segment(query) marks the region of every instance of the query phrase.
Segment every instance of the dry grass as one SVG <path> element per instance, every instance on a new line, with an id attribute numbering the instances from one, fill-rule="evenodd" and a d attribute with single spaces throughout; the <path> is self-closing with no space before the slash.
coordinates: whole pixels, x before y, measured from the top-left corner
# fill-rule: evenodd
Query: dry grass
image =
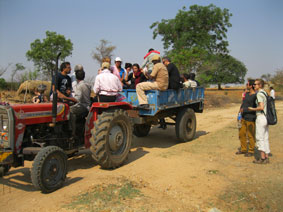
<path id="1" fill-rule="evenodd" d="M 206 89 L 205 92 L 205 107 L 221 107 L 230 105 L 234 103 L 235 104 L 240 104 L 242 100 L 242 95 L 243 89 L 225 89 L 221 90 L 211 89 Z"/>

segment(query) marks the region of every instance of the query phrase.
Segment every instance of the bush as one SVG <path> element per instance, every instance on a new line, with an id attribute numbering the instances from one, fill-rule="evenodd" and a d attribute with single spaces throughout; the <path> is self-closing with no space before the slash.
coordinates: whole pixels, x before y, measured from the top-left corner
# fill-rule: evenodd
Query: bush
<path id="1" fill-rule="evenodd" d="M 7 83 L 4 78 L 0 78 L 0 89 L 2 90 L 7 88 Z"/>
<path id="2" fill-rule="evenodd" d="M 20 85 L 20 83 L 18 82 L 5 82 L 7 83 L 6 86 L 5 90 L 10 90 L 17 91 Z"/>

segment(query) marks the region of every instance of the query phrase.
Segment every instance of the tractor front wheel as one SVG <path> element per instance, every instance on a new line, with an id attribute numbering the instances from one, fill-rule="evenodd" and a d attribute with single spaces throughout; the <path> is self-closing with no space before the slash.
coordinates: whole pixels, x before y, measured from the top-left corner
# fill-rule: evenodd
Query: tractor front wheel
<path id="1" fill-rule="evenodd" d="M 56 146 L 47 146 L 40 150 L 36 156 L 33 163 L 31 171 L 31 179 L 34 186 L 39 189 L 44 193 L 49 193 L 61 188 L 66 178 L 67 172 L 67 157 L 63 150 Z"/>

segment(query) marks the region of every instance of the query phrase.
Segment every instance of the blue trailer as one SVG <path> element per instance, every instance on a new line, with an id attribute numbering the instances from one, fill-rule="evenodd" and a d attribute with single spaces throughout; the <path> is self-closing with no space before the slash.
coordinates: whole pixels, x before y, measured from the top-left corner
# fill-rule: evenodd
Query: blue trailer
<path id="1" fill-rule="evenodd" d="M 194 138 L 196 130 L 196 121 L 195 112 L 201 113 L 203 111 L 204 101 L 204 87 L 195 87 L 197 88 L 192 88 L 175 90 L 169 89 L 165 91 L 152 90 L 146 91 L 146 94 L 150 108 L 149 110 L 139 110 L 136 114 L 132 116 L 134 124 L 134 134 L 139 137 L 147 136 L 150 130 L 152 125 L 162 124 L 169 125 L 175 125 L 176 135 L 179 141 L 183 142 L 191 140 Z M 130 104 L 134 107 L 138 107 L 138 101 L 136 91 L 132 89 L 127 89 L 129 90 L 124 90 L 120 93 L 123 98 L 121 98 L 121 101 L 126 102 Z M 169 118 L 174 121 L 166 122 L 164 123 L 165 118 Z"/>

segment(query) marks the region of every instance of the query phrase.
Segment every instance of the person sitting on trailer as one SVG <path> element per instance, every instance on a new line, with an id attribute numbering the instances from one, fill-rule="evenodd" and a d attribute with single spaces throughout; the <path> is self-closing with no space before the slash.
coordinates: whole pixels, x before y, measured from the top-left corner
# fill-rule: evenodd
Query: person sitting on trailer
<path id="1" fill-rule="evenodd" d="M 132 69 L 133 67 L 133 72 L 128 75 L 124 81 L 123 79 L 123 84 L 128 86 L 125 88 L 127 89 L 136 89 L 137 84 L 142 82 L 146 82 L 147 80 L 147 79 L 144 74 L 143 71 L 142 73 L 139 66 L 136 62 L 134 65 L 133 63 Z M 127 83 L 130 82 L 129 84 Z"/>
<path id="2" fill-rule="evenodd" d="M 168 83 L 169 85 L 168 76 L 168 71 L 165 65 L 161 63 L 161 61 L 160 56 L 156 54 L 152 58 L 152 62 L 154 65 L 152 72 L 148 75 L 149 78 L 153 80 L 153 81 L 144 82 L 137 84 L 136 89 L 136 91 L 138 99 L 139 104 L 137 108 L 139 109 L 143 109 L 148 110 L 149 106 L 147 98 L 145 92 L 147 90 L 159 90 L 163 91 L 167 89 L 168 89 Z"/>
<path id="3" fill-rule="evenodd" d="M 193 81 L 194 77 L 192 73 L 188 74 L 184 74 L 183 76 L 184 80 L 183 87 L 186 88 L 192 88 L 197 87 L 197 83 L 194 79 Z"/>
<path id="4" fill-rule="evenodd" d="M 177 90 L 177 89 L 181 88 L 180 78 L 180 74 L 178 69 L 174 63 L 172 63 L 169 57 L 163 57 L 162 60 L 163 63 L 167 68 L 169 76 L 169 84 L 168 89 L 173 89 Z"/>
<path id="5" fill-rule="evenodd" d="M 160 57 L 160 52 L 157 51 L 152 48 L 151 47 L 148 51 L 148 53 L 144 56 L 144 60 L 141 66 L 141 68 L 146 75 L 146 73 L 150 74 L 152 72 L 154 65 L 152 62 L 152 57 L 155 55 L 159 55 Z"/>
<path id="6" fill-rule="evenodd" d="M 118 92 L 122 91 L 122 85 L 120 80 L 116 75 L 112 74 L 110 70 L 109 71 L 110 65 L 108 62 L 103 62 L 101 68 L 102 70 L 100 74 L 96 76 L 96 77 L 93 89 L 96 95 L 93 101 L 96 102 L 115 102 Z"/>

